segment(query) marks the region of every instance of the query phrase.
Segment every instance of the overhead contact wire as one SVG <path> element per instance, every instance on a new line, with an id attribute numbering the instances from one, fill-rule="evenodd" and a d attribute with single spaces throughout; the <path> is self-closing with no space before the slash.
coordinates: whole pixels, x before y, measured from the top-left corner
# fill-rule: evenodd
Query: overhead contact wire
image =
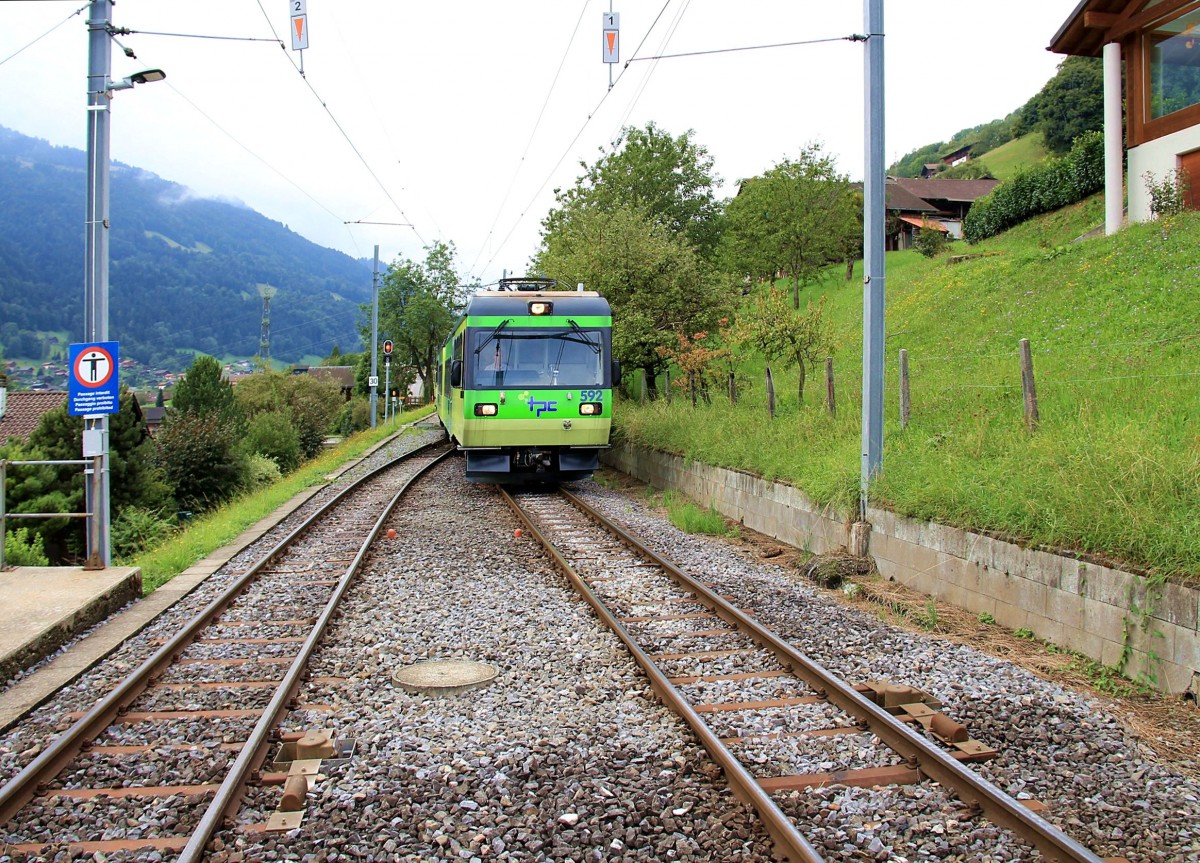
<path id="1" fill-rule="evenodd" d="M 88 9 L 91 4 L 87 4 L 78 9 L 62 21 L 12 54 L 0 61 L 0 65 L 6 63 L 51 34 L 68 22 L 74 17 L 78 16 Z"/>
<path id="2" fill-rule="evenodd" d="M 416 227 L 412 224 L 412 220 L 399 205 L 330 109 L 325 101 L 315 89 L 302 70 L 288 54 L 282 40 L 278 40 L 278 35 L 266 12 L 261 0 L 256 1 L 273 34 L 279 42 L 285 57 L 302 79 L 310 91 L 320 104 L 368 173 L 386 197 L 410 226 L 413 232 L 424 247 L 428 244 Z"/>
<path id="3" fill-rule="evenodd" d="M 553 177 L 564 160 L 571 151 L 595 115 L 624 76 L 631 60 L 626 62 L 611 86 L 588 115 L 584 122 L 555 164 L 522 211 L 504 239 L 493 254 L 485 264 L 483 268 L 489 267 L 506 245 L 532 205 Z M 666 0 L 651 26 L 633 53 L 639 51 L 662 16 L 671 0 Z"/>
<path id="4" fill-rule="evenodd" d="M 468 270 L 473 271 L 483 253 L 488 241 L 491 237 L 508 201 L 540 125 L 571 48 L 574 42 L 587 7 L 590 0 L 584 0 L 581 11 L 549 88 L 527 142 L 516 167 L 491 225 L 481 244 L 480 249 Z"/>

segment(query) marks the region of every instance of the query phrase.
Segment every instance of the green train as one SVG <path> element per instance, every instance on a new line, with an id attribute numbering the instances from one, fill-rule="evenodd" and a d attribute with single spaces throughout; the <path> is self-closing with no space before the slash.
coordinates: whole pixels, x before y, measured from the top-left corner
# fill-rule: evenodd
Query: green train
<path id="1" fill-rule="evenodd" d="M 436 379 L 438 417 L 465 458 L 467 480 L 494 483 L 560 482 L 588 478 L 598 466 L 600 451 L 609 447 L 614 386 L 620 383 L 620 366 L 612 357 L 610 305 L 598 292 L 558 290 L 554 279 L 534 278 L 501 278 L 498 290 L 478 292 L 468 300 L 464 313 L 442 348 Z"/>

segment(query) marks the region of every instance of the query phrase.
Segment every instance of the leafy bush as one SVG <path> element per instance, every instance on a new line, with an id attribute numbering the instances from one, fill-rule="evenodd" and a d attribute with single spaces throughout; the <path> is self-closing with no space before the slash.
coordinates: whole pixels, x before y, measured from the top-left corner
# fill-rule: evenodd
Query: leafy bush
<path id="1" fill-rule="evenodd" d="M 1152 172 L 1147 171 L 1142 176 L 1150 201 L 1150 212 L 1155 218 L 1177 215 L 1186 208 L 1189 179 L 1186 171 L 1170 171 L 1159 181 Z"/>
<path id="2" fill-rule="evenodd" d="M 222 422 L 217 412 L 202 414 L 187 412 L 172 416 L 155 436 L 156 459 L 174 490 L 176 503 L 181 510 L 204 511 L 232 498 L 240 489 L 247 466 L 247 458 L 238 447 L 238 428 L 233 422 Z"/>
<path id="3" fill-rule="evenodd" d="M 278 466 L 281 473 L 291 472 L 299 465 L 301 458 L 299 434 L 285 408 L 259 413 L 249 422 L 244 443 L 248 453 L 266 456 L 272 459 Z"/>
<path id="4" fill-rule="evenodd" d="M 9 531 L 5 533 L 4 561 L 6 565 L 21 566 L 49 566 L 49 561 L 44 549 L 43 537 L 39 534 L 33 533 L 27 528 L 19 528 L 14 531 Z"/>
<path id="5" fill-rule="evenodd" d="M 129 558 L 147 549 L 152 548 L 172 535 L 175 530 L 175 524 L 169 519 L 164 517 L 162 513 L 138 507 L 125 507 L 111 524 L 111 542 L 113 556 L 120 558 Z"/>
<path id="6" fill-rule="evenodd" d="M 927 258 L 933 258 L 945 251 L 949 248 L 949 241 L 945 231 L 940 231 L 931 227 L 922 227 L 917 230 L 914 239 L 914 248 Z"/>
<path id="7" fill-rule="evenodd" d="M 345 403 L 334 420 L 332 427 L 338 434 L 344 437 L 366 429 L 370 427 L 370 404 L 369 399 L 355 395 L 350 402 Z"/>
<path id="8" fill-rule="evenodd" d="M 993 236 L 1030 218 L 1077 202 L 1104 187 L 1104 145 L 1102 132 L 1090 132 L 1078 137 L 1067 155 L 1020 172 L 994 189 L 990 194 L 974 202 L 963 223 L 964 236 L 971 244 Z"/>
<path id="9" fill-rule="evenodd" d="M 282 473 L 278 464 L 275 460 L 265 455 L 255 454 L 248 457 L 246 472 L 243 476 L 243 490 L 252 491 L 272 485 L 282 477 Z"/>

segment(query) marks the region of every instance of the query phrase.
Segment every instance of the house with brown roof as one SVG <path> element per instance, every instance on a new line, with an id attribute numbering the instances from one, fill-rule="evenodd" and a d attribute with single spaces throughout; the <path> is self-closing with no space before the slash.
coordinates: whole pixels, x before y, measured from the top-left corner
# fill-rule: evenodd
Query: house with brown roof
<path id="1" fill-rule="evenodd" d="M 1149 173 L 1157 182 L 1185 172 L 1192 180 L 1187 206 L 1200 210 L 1200 3 L 1195 0 L 1081 0 L 1051 40 L 1048 50 L 1061 54 L 1104 58 L 1104 104 L 1106 232 L 1112 234 L 1122 226 L 1126 180 L 1122 156 L 1127 164 L 1128 219 L 1141 222 L 1151 218 L 1151 199 L 1145 176 Z M 1129 149 L 1124 153 L 1123 137 Z"/>
<path id="2" fill-rule="evenodd" d="M 25 442 L 39 423 L 43 415 L 66 404 L 67 396 L 66 391 L 8 391 L 6 399 L 6 405 L 3 417 L 0 417 L 0 445 L 4 445 L 11 440 Z"/>
<path id="3" fill-rule="evenodd" d="M 990 192 L 999 182 L 993 179 L 964 180 L 888 177 L 886 181 L 886 206 L 889 216 L 889 230 L 886 237 L 886 247 L 888 251 L 911 249 L 917 230 L 924 228 L 941 231 L 956 239 L 962 238 L 962 222 L 974 201 Z"/>

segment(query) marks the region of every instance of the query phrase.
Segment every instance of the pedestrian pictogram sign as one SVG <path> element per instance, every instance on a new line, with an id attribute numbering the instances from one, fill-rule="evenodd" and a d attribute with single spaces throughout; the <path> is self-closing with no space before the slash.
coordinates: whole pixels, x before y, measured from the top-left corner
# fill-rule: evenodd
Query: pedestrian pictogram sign
<path id="1" fill-rule="evenodd" d="M 306 0 L 288 0 L 291 11 L 291 37 L 293 50 L 301 50 L 309 48 L 306 8 Z"/>
<path id="2" fill-rule="evenodd" d="M 90 343 L 70 344 L 69 349 L 70 375 L 68 385 L 68 400 L 69 414 L 75 416 L 90 416 L 117 413 L 119 409 L 119 377 L 118 373 L 119 355 L 117 342 L 94 342 Z"/>
<path id="3" fill-rule="evenodd" d="M 619 64 L 619 13 L 605 12 L 603 16 L 603 62 L 607 64 Z"/>

